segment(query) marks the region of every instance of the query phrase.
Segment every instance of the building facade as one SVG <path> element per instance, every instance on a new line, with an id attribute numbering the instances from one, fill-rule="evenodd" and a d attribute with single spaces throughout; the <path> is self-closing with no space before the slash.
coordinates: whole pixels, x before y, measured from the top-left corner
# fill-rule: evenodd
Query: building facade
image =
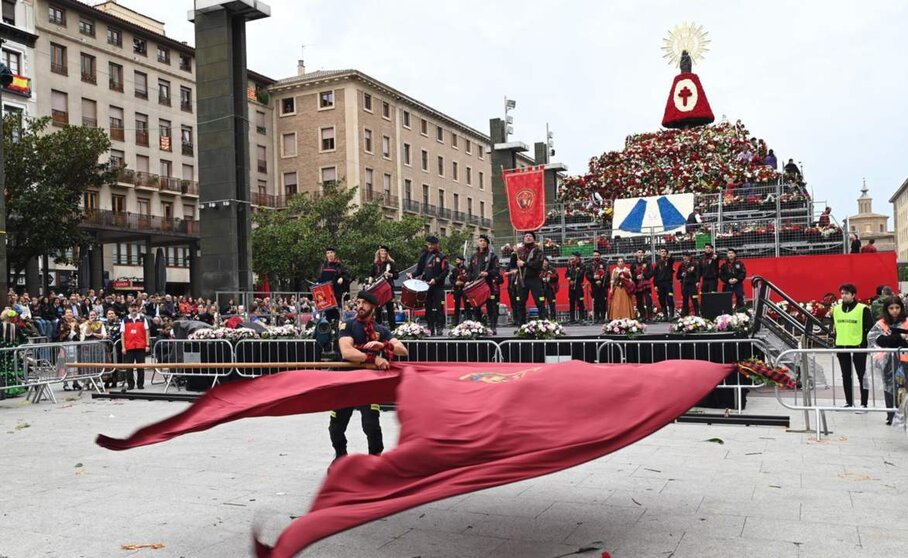
<path id="1" fill-rule="evenodd" d="M 358 188 L 356 203 L 374 202 L 381 205 L 389 218 L 399 218 L 405 214 L 420 215 L 427 219 L 426 230 L 445 235 L 456 229 L 482 233 L 491 233 L 491 168 L 488 136 L 356 70 L 306 72 L 301 61 L 297 76 L 279 81 L 270 87 L 275 109 L 274 121 L 277 158 L 276 180 L 284 198 L 303 192 L 319 192 L 325 183 L 338 182 Z"/>
<path id="2" fill-rule="evenodd" d="M 889 200 L 893 207 L 894 225 L 894 229 L 896 240 L 897 259 L 901 262 L 908 262 L 908 179 L 906 179 Z"/>
<path id="3" fill-rule="evenodd" d="M 865 183 L 858 201 L 858 213 L 848 218 L 847 223 L 848 231 L 857 235 L 861 240 L 862 244 L 866 245 L 873 238 L 878 251 L 896 251 L 896 234 L 888 228 L 888 216 L 873 212 L 872 203 L 873 199 L 869 195 L 869 191 Z"/>

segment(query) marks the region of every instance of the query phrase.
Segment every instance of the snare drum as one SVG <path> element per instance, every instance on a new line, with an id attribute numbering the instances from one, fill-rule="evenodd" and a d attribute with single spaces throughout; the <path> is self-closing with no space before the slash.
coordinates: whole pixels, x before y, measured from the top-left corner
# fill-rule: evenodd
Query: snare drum
<path id="1" fill-rule="evenodd" d="M 382 307 L 393 299 L 393 292 L 391 286 L 386 279 L 382 278 L 372 283 L 369 287 L 368 286 L 365 290 L 375 295 L 378 302 L 377 306 Z"/>
<path id="2" fill-rule="evenodd" d="M 406 307 L 410 309 L 421 309 L 425 308 L 426 299 L 429 289 L 429 284 L 424 281 L 416 279 L 409 279 L 403 283 L 401 294 L 401 303 Z"/>
<path id="3" fill-rule="evenodd" d="M 486 303 L 491 294 L 489 286 L 485 279 L 478 279 L 478 280 L 467 283 L 464 288 L 464 295 L 469 304 L 475 308 L 477 308 Z"/>
<path id="4" fill-rule="evenodd" d="M 332 283 L 328 282 L 323 283 L 312 286 L 312 290 L 313 302 L 316 310 L 320 312 L 337 306 L 337 304 Z"/>

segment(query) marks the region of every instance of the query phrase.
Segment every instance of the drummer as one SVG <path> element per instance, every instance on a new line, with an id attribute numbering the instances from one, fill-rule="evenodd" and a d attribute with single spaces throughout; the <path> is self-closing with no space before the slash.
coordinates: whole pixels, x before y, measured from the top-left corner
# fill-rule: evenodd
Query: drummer
<path id="1" fill-rule="evenodd" d="M 461 312 L 462 308 L 466 316 L 472 315 L 472 309 L 469 302 L 465 297 L 464 288 L 468 281 L 468 270 L 465 264 L 465 260 L 463 256 L 458 255 L 455 259 L 455 264 L 451 271 L 449 278 L 453 300 L 454 307 L 453 326 L 460 324 Z"/>
<path id="2" fill-rule="evenodd" d="M 491 331 L 492 335 L 497 335 L 497 326 L 499 310 L 498 305 L 501 284 L 503 279 L 500 273 L 498 256 L 491 250 L 490 239 L 486 234 L 480 234 L 478 242 L 478 246 L 470 261 L 468 271 L 470 279 L 474 281 L 483 280 L 487 283 L 490 295 L 486 302 L 487 325 Z M 475 319 L 480 322 L 483 314 L 481 305 L 475 308 Z"/>
<path id="3" fill-rule="evenodd" d="M 426 315 L 429 329 L 434 337 L 444 330 L 445 320 L 443 305 L 445 296 L 444 281 L 448 274 L 448 263 L 445 255 L 440 252 L 438 236 L 430 235 L 425 239 L 426 247 L 421 255 L 416 268 L 413 274 L 408 274 L 408 278 L 417 278 L 426 282 L 429 286 L 426 298 Z"/>
<path id="4" fill-rule="evenodd" d="M 343 265 L 340 259 L 337 258 L 335 248 L 330 246 L 325 249 L 326 254 L 325 259 L 320 266 L 316 283 L 331 283 L 337 304 L 337 307 L 326 310 L 325 314 L 328 319 L 338 321 L 340 318 L 340 309 L 344 303 L 344 295 L 349 292 L 350 277 L 347 271 Z"/>
<path id="5" fill-rule="evenodd" d="M 383 244 L 379 246 L 375 254 L 375 257 L 368 281 L 371 286 L 374 282 L 384 279 L 390 285 L 392 295 L 390 300 L 382 307 L 380 306 L 376 308 L 375 323 L 382 323 L 383 308 L 387 315 L 387 321 L 388 327 L 393 331 L 396 327 L 396 323 L 394 305 L 394 284 L 400 275 L 395 261 L 390 255 L 388 246 Z"/>

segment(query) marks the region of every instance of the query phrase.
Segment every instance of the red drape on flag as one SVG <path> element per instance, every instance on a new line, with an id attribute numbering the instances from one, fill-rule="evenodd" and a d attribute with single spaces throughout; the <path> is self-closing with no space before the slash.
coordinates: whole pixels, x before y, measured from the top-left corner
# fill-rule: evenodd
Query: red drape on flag
<path id="1" fill-rule="evenodd" d="M 315 372 L 290 372 L 216 387 L 183 413 L 142 429 L 123 441 L 99 435 L 98 444 L 119 450 L 157 442 L 241 418 L 311 412 L 394 399 L 395 386 L 401 430 L 397 448 L 381 456 L 351 455 L 336 462 L 307 514 L 291 522 L 272 548 L 256 540 L 256 552 L 259 557 L 290 557 L 315 542 L 336 533 L 394 513 L 443 498 L 548 474 L 606 455 L 659 430 L 695 404 L 731 371 L 732 366 L 688 360 L 644 365 L 595 365 L 575 361 L 555 364 L 499 364 L 455 363 L 407 364 L 397 371 Z"/>
<path id="2" fill-rule="evenodd" d="M 508 205 L 512 227 L 518 231 L 536 231 L 544 225 L 546 216 L 545 209 L 544 166 L 540 165 L 521 169 L 510 169 L 503 172 L 505 182 Z"/>

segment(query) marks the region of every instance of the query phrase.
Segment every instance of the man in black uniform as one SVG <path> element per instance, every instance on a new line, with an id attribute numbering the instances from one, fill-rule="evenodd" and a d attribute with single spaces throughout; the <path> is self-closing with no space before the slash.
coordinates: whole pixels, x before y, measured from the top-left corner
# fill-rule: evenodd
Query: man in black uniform
<path id="1" fill-rule="evenodd" d="M 652 319 L 653 314 L 652 291 L 653 279 L 655 268 L 653 264 L 645 258 L 645 252 L 642 248 L 635 251 L 635 258 L 631 265 L 631 272 L 634 280 L 636 305 L 640 321 L 646 322 Z"/>
<path id="2" fill-rule="evenodd" d="M 499 309 L 498 303 L 502 278 L 500 273 L 498 256 L 491 249 L 489 236 L 481 234 L 478 241 L 478 247 L 470 260 L 468 271 L 469 277 L 473 280 L 485 279 L 490 291 L 490 296 L 486 303 L 487 325 L 491 331 L 492 335 L 497 335 L 497 325 Z M 475 319 L 480 322 L 482 315 L 482 306 L 475 308 Z"/>
<path id="3" fill-rule="evenodd" d="M 593 251 L 593 257 L 586 269 L 587 279 L 591 286 L 591 294 L 593 301 L 593 311 L 594 323 L 605 323 L 607 315 L 607 297 L 610 286 L 610 280 L 608 266 L 607 262 L 601 258 L 601 253 L 598 249 Z"/>
<path id="4" fill-rule="evenodd" d="M 455 259 L 455 264 L 450 273 L 449 280 L 451 286 L 454 308 L 453 326 L 460 324 L 461 312 L 462 308 L 467 316 L 471 315 L 471 308 L 469 302 L 465 299 L 464 292 L 464 287 L 468 281 L 468 270 L 464 264 L 465 260 L 462 256 L 458 255 Z"/>
<path id="5" fill-rule="evenodd" d="M 389 329 L 373 321 L 377 302 L 375 295 L 366 291 L 361 291 L 357 297 L 357 317 L 342 323 L 339 328 L 338 344 L 342 357 L 347 362 L 373 364 L 380 369 L 389 369 L 392 356 L 407 356 L 408 352 L 401 342 L 393 337 Z M 380 412 L 378 403 L 354 408 L 345 408 L 332 411 L 329 426 L 329 433 L 336 455 L 335 459 L 347 455 L 347 441 L 345 432 L 354 410 L 359 409 L 362 417 L 362 428 L 367 437 L 369 455 L 380 455 L 384 449 L 379 417 Z"/>
<path id="6" fill-rule="evenodd" d="M 693 261 L 690 254 L 686 253 L 682 257 L 682 262 L 679 266 L 677 272 L 677 277 L 681 284 L 682 298 L 681 316 L 685 316 L 689 315 L 689 306 L 692 301 L 694 315 L 700 316 L 700 308 L 698 291 L 700 275 L 700 266 L 698 262 Z"/>
<path id="7" fill-rule="evenodd" d="M 511 307 L 511 311 L 514 324 L 517 328 L 521 325 L 520 318 L 520 301 L 518 283 L 519 283 L 517 261 L 517 250 L 522 248 L 522 244 L 515 244 L 514 249 L 509 258 L 507 275 L 508 281 L 507 291 Z"/>
<path id="8" fill-rule="evenodd" d="M 583 322 L 585 318 L 584 295 L 583 283 L 585 276 L 585 268 L 581 262 L 581 252 L 573 252 L 566 271 L 566 278 L 568 282 L 569 308 L 569 323 L 574 324 L 578 321 L 575 309 L 579 311 L 579 321 Z"/>
<path id="9" fill-rule="evenodd" d="M 344 295 L 349 292 L 350 277 L 347 271 L 340 260 L 336 256 L 336 250 L 332 247 L 326 247 L 326 257 L 319 269 L 316 283 L 323 283 L 330 282 L 337 302 L 337 307 L 326 310 L 325 315 L 330 320 L 339 320 L 344 302 Z"/>
<path id="10" fill-rule="evenodd" d="M 671 321 L 674 316 L 674 295 L 673 291 L 674 273 L 674 260 L 669 254 L 666 248 L 659 249 L 659 259 L 656 264 L 654 274 L 654 280 L 657 290 L 660 307 L 665 321 Z"/>
<path id="11" fill-rule="evenodd" d="M 426 238 L 426 247 L 419 260 L 415 272 L 408 277 L 421 279 L 430 285 L 426 298 L 426 313 L 428 326 L 434 336 L 443 331 L 445 324 L 445 317 L 443 307 L 445 295 L 444 282 L 449 270 L 446 256 L 439 251 L 439 241 L 436 236 L 431 235 Z"/>
<path id="12" fill-rule="evenodd" d="M 519 325 L 527 322 L 527 303 L 531 292 L 538 311 L 538 319 L 546 319 L 547 315 L 542 283 L 540 275 L 543 266 L 544 256 L 542 248 L 536 245 L 536 234 L 528 231 L 524 236 L 523 248 L 514 252 L 517 256 L 516 265 L 517 271 L 516 275 L 517 279 L 518 301 L 517 308 Z"/>
<path id="13" fill-rule="evenodd" d="M 732 292 L 735 300 L 734 308 L 743 310 L 745 303 L 743 284 L 746 277 L 746 269 L 744 263 L 736 258 L 736 249 L 730 248 L 727 251 L 727 257 L 720 267 L 719 276 L 723 283 L 723 292 Z"/>
<path id="14" fill-rule="evenodd" d="M 712 244 L 707 243 L 704 247 L 704 253 L 700 259 L 700 273 L 702 280 L 701 293 L 710 293 L 717 292 L 718 288 L 719 266 L 719 256 L 715 252 Z"/>
<path id="15" fill-rule="evenodd" d="M 547 307 L 547 314 L 552 321 L 557 321 L 556 295 L 559 289 L 559 277 L 557 269 L 552 265 L 549 256 L 544 256 L 543 267 L 540 275 L 543 282 L 543 291 Z"/>

